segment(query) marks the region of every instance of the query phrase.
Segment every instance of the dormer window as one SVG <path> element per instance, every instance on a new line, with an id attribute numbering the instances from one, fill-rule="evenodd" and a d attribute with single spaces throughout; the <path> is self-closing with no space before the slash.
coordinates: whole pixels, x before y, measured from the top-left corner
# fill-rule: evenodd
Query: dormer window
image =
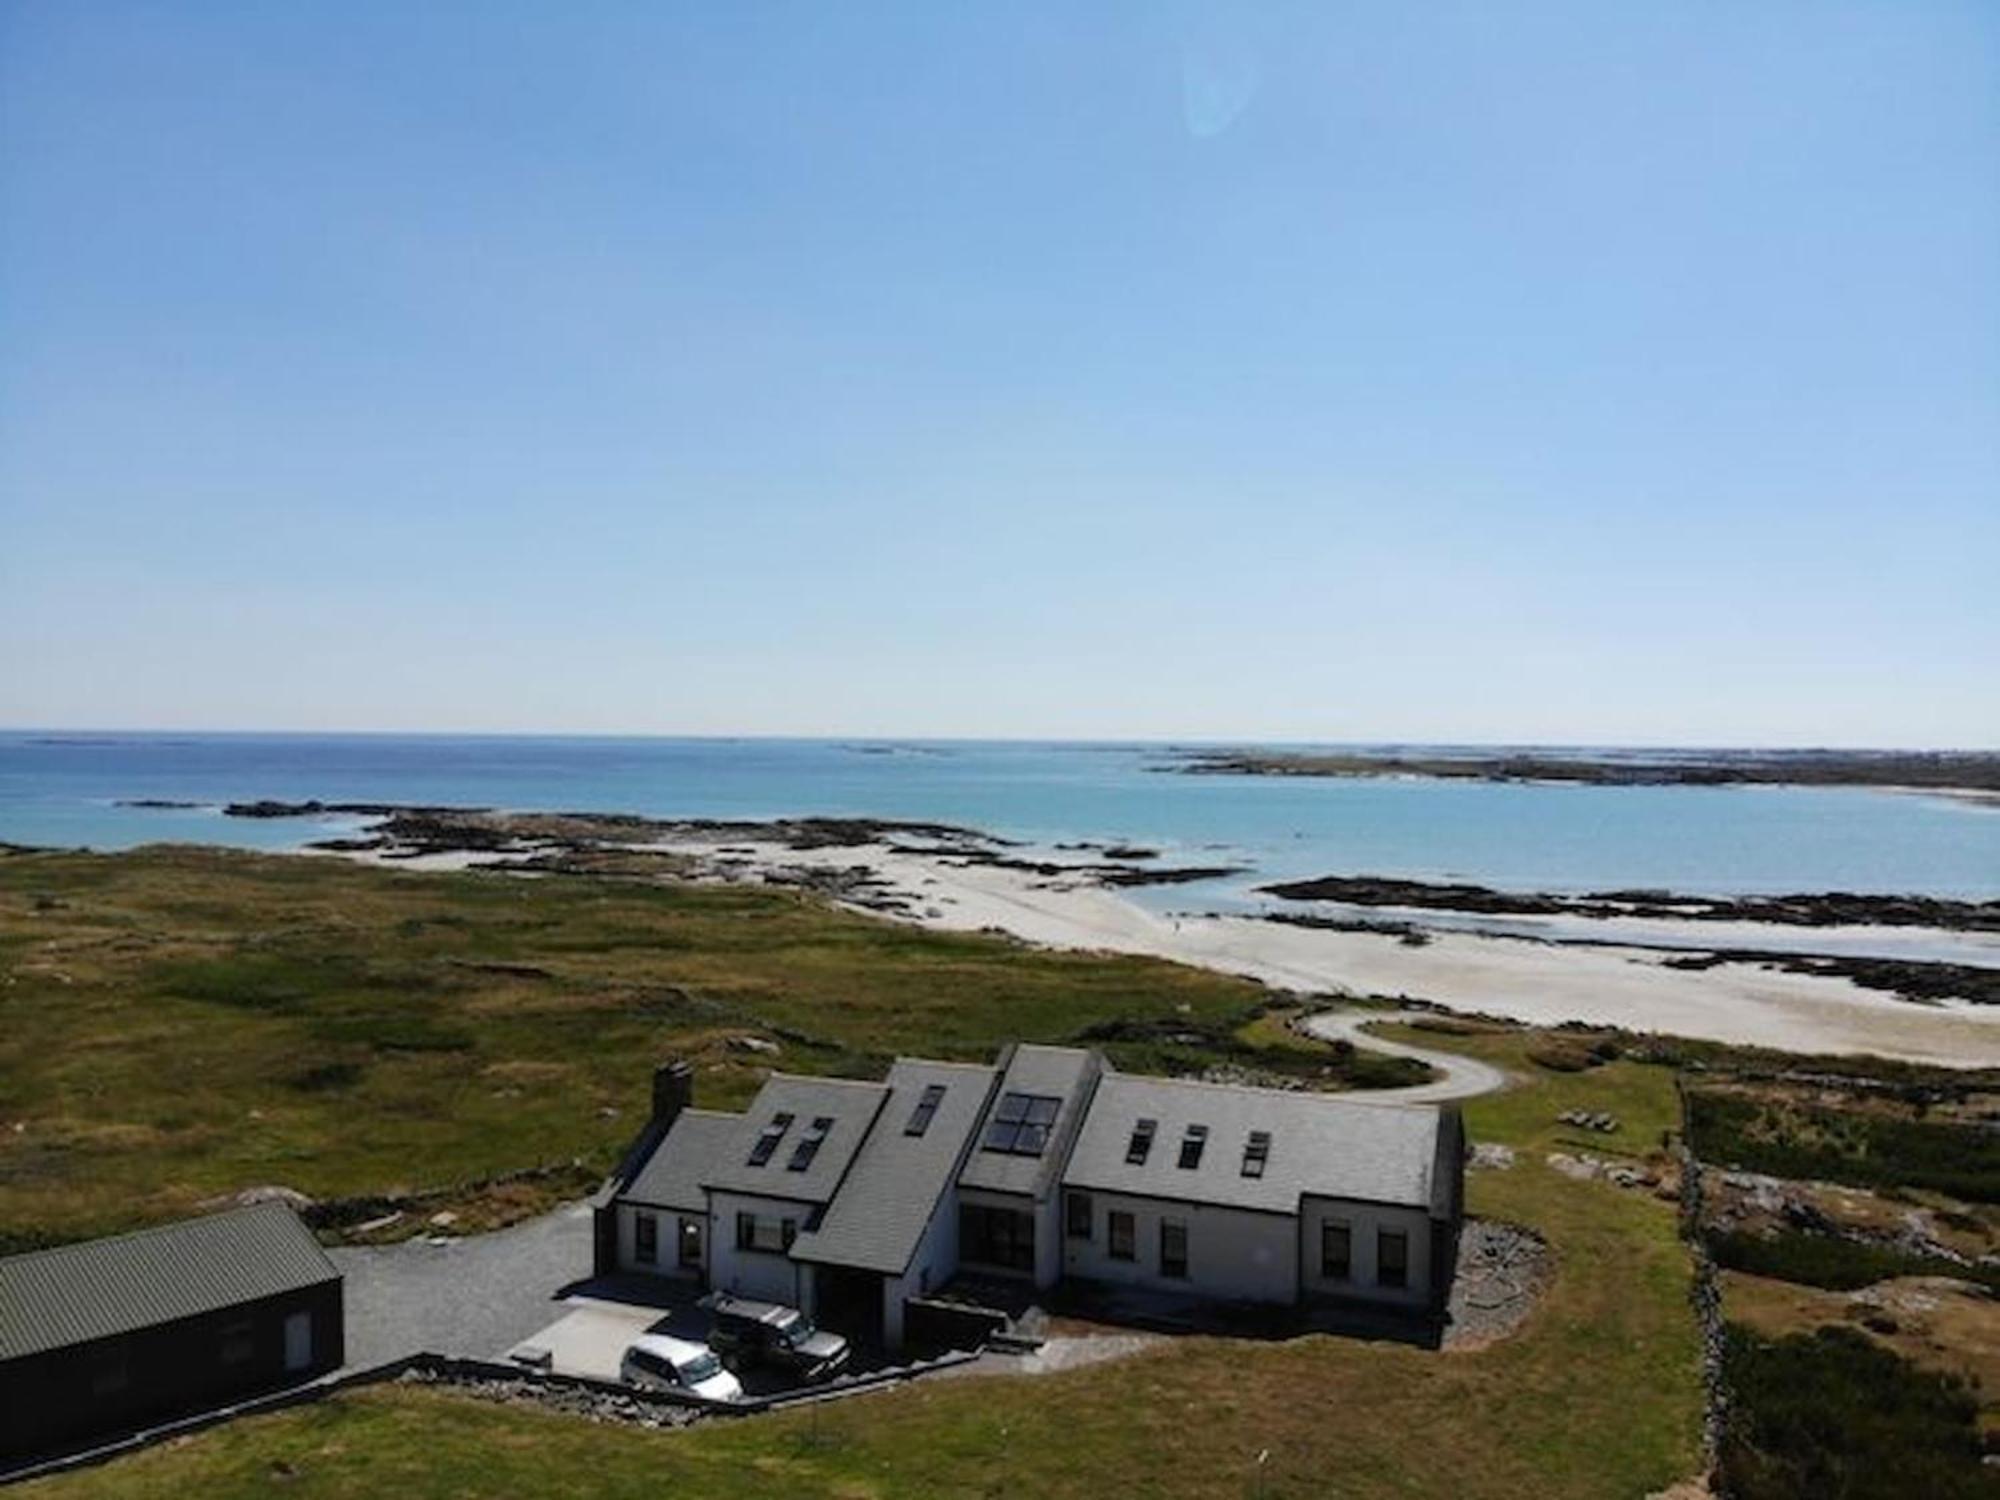
<path id="1" fill-rule="evenodd" d="M 770 1121 L 760 1132 L 753 1146 L 748 1159 L 748 1166 L 761 1167 L 768 1162 L 794 1119 L 790 1112 L 781 1112 L 774 1115 Z"/>
<path id="2" fill-rule="evenodd" d="M 1271 1144 L 1271 1132 L 1258 1130 L 1250 1132 L 1244 1150 L 1241 1173 L 1245 1178 L 1260 1178 L 1264 1175 L 1269 1156 Z"/>
<path id="3" fill-rule="evenodd" d="M 815 1117 L 796 1146 L 787 1164 L 787 1170 L 801 1173 L 810 1166 L 835 1121 L 830 1117 Z"/>
<path id="4" fill-rule="evenodd" d="M 1182 1169 L 1190 1170 L 1199 1166 L 1208 1135 L 1208 1126 L 1200 1124 L 1190 1124 L 1186 1129 L 1179 1150 L 1178 1166 Z"/>
<path id="5" fill-rule="evenodd" d="M 931 1084 L 926 1086 L 906 1125 L 905 1134 L 909 1136 L 923 1136 L 945 1094 L 945 1086 L 941 1084 Z"/>
<path id="6" fill-rule="evenodd" d="M 1141 1118 L 1136 1121 L 1128 1145 L 1126 1160 L 1127 1164 L 1142 1165 L 1147 1161 L 1157 1128 L 1157 1120 L 1148 1118 Z"/>

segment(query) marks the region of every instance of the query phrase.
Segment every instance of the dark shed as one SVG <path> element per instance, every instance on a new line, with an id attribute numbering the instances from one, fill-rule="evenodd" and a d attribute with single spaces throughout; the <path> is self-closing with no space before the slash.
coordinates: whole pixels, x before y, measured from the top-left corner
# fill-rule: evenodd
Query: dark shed
<path id="1" fill-rule="evenodd" d="M 117 1236 L 0 1259 L 0 1455 L 19 1458 L 207 1409 L 317 1375 L 343 1363 L 342 1280 L 306 1225 L 284 1204 L 265 1203 Z"/>

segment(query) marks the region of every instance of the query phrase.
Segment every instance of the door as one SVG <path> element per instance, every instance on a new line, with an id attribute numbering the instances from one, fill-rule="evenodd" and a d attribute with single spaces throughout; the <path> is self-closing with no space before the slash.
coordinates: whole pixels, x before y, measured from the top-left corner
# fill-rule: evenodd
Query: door
<path id="1" fill-rule="evenodd" d="M 288 1315 L 285 1322 L 285 1369 L 289 1372 L 303 1371 L 311 1365 L 313 1354 L 312 1321 L 310 1312 L 301 1311 Z"/>

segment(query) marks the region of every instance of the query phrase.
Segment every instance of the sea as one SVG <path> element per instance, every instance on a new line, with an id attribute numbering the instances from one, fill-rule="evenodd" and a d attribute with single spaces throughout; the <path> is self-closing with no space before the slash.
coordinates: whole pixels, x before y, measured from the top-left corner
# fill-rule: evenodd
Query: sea
<path id="1" fill-rule="evenodd" d="M 259 799 L 400 803 L 750 819 L 819 814 L 942 822 L 982 829 L 1039 852 L 1092 841 L 1158 849 L 1158 864 L 1242 867 L 1237 874 L 1191 885 L 1136 888 L 1132 895 L 1163 910 L 1229 909 L 1256 901 L 1255 886 L 1269 881 L 1333 874 L 1467 881 L 1514 891 L 1576 892 L 1638 888 L 1716 895 L 1841 891 L 2000 898 L 2000 805 L 1929 793 L 1771 786 L 1599 786 L 1405 778 L 1329 779 L 1182 772 L 1194 747 L 1147 743 L 233 733 L 108 733 L 51 730 L 0 732 L 0 842 L 114 851 L 164 841 L 282 850 L 356 829 L 356 817 L 256 820 L 223 816 L 223 803 Z M 1234 746 L 1445 753 L 1454 746 Z M 134 807 L 141 800 L 198 804 L 190 807 Z"/>

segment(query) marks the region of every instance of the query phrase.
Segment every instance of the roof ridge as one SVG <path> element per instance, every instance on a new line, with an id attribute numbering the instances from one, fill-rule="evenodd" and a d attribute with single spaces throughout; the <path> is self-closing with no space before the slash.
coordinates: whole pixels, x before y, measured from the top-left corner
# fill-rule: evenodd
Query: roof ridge
<path id="1" fill-rule="evenodd" d="M 293 1219 L 310 1234 L 310 1230 L 286 1203 L 273 1199 L 198 1212 L 179 1218 L 104 1235 L 47 1246 L 0 1257 L 0 1265 L 15 1266 L 34 1260 L 81 1252 L 90 1249 L 134 1242 L 185 1230 L 190 1226 L 228 1218 L 245 1218 L 277 1211 Z"/>
<path id="2" fill-rule="evenodd" d="M 1362 1090 L 1342 1090 L 1288 1089 L 1265 1085 L 1217 1082 L 1206 1080 L 1108 1071 L 1106 1076 L 1130 1083 L 1176 1086 L 1193 1090 L 1209 1090 L 1266 1095 L 1278 1098 L 1325 1103 L 1346 1104 L 1378 1110 L 1384 1109 L 1399 1110 L 1413 1114 L 1429 1114 L 1437 1111 L 1436 1105 L 1419 1102 L 1368 1099 Z"/>

